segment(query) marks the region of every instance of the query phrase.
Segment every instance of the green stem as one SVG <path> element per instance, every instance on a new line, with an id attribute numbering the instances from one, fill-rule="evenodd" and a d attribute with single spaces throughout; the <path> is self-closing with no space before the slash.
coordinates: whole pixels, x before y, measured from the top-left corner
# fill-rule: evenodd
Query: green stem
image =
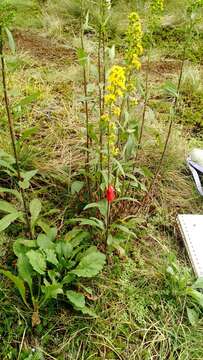
<path id="1" fill-rule="evenodd" d="M 2 27 L 0 27 L 0 46 L 1 68 L 2 79 L 3 89 L 4 99 L 6 111 L 8 123 L 10 135 L 13 151 L 15 159 L 17 173 L 18 183 L 23 202 L 24 211 L 29 237 L 32 238 L 31 232 L 31 228 L 29 218 L 27 206 L 25 196 L 24 190 L 20 187 L 20 182 L 22 178 L 21 175 L 19 162 L 16 144 L 16 138 L 14 128 L 13 119 L 11 115 L 7 87 L 6 75 L 5 64 L 4 56 L 3 41 L 3 34 Z"/>
<path id="2" fill-rule="evenodd" d="M 87 97 L 88 96 L 87 85 L 87 75 L 86 64 L 84 64 L 83 67 L 83 85 L 85 98 L 84 105 L 85 103 L 85 108 L 86 128 L 86 156 L 85 165 L 87 176 L 87 183 L 88 191 L 90 199 L 91 199 L 90 179 L 89 177 L 90 175 L 90 169 L 89 165 L 90 159 L 90 144 L 89 125 L 89 109 Z M 83 4 L 83 0 L 81 0 L 81 47 L 84 53 L 84 37 L 83 18 L 84 7 Z"/>

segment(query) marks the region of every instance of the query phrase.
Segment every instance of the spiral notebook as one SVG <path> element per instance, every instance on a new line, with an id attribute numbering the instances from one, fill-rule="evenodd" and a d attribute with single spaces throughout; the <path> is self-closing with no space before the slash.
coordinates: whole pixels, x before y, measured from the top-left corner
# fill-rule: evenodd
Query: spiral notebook
<path id="1" fill-rule="evenodd" d="M 178 215 L 178 221 L 179 225 L 183 238 L 186 247 L 195 273 L 198 277 L 203 277 L 203 215 L 198 215 L 184 214 L 182 215 Z"/>

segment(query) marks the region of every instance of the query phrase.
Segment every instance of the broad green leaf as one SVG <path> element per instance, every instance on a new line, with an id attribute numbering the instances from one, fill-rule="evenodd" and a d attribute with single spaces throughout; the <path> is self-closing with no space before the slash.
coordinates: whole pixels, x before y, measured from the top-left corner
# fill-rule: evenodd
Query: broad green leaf
<path id="1" fill-rule="evenodd" d="M 31 227 L 33 228 L 38 218 L 41 211 L 42 205 L 41 206 L 41 201 L 38 199 L 33 199 L 30 204 L 31 221 Z"/>
<path id="2" fill-rule="evenodd" d="M 20 255 L 17 262 L 17 266 L 19 274 L 20 277 L 26 282 L 27 282 L 31 290 L 32 288 L 32 276 L 31 276 L 33 271 L 28 259 L 26 255 Z"/>
<path id="3" fill-rule="evenodd" d="M 8 41 L 9 46 L 11 51 L 12 51 L 13 54 L 15 54 L 15 49 L 16 51 L 15 44 L 12 34 L 8 28 L 6 27 L 4 27 L 5 30 L 7 35 Z"/>
<path id="4" fill-rule="evenodd" d="M 18 257 L 22 255 L 26 254 L 27 251 L 31 248 L 35 248 L 37 247 L 37 243 L 36 240 L 18 239 L 14 242 L 13 246 L 13 250 L 15 255 Z"/>
<path id="5" fill-rule="evenodd" d="M 66 290 L 66 295 L 71 304 L 76 310 L 80 310 L 85 307 L 85 299 L 84 295 L 81 294 L 77 292 L 72 290 L 68 290 L 67 292 Z"/>
<path id="6" fill-rule="evenodd" d="M 12 223 L 18 218 L 22 217 L 23 213 L 21 212 L 14 212 L 16 213 L 12 213 L 5 216 L 0 220 L 0 232 L 4 231 L 7 227 L 8 228 L 11 223 Z"/>
<path id="7" fill-rule="evenodd" d="M 85 206 L 84 210 L 86 210 L 92 208 L 98 208 L 102 216 L 103 214 L 104 218 L 107 214 L 108 204 L 107 200 L 103 199 L 105 200 L 102 200 L 96 203 L 92 203 L 87 205 L 88 206 Z"/>
<path id="8" fill-rule="evenodd" d="M 26 254 L 28 258 L 30 263 L 35 271 L 40 274 L 43 275 L 45 274 L 46 266 L 46 261 L 45 257 L 40 251 L 36 250 L 32 250 L 28 251 L 27 254 Z"/>
<path id="9" fill-rule="evenodd" d="M 0 273 L 1 273 L 13 282 L 20 293 L 21 296 L 25 304 L 28 306 L 26 299 L 26 291 L 24 283 L 22 279 L 21 278 L 14 275 L 9 271 L 7 271 L 0 269 Z"/>
<path id="10" fill-rule="evenodd" d="M 74 181 L 71 185 L 71 194 L 79 193 L 84 186 L 84 182 L 80 181 Z"/>
<path id="11" fill-rule="evenodd" d="M 93 252 L 83 257 L 78 265 L 72 272 L 73 273 L 80 277 L 93 277 L 95 276 L 102 270 L 105 263 L 105 259 L 106 259 L 105 255 L 97 251 L 98 252 Z"/>
<path id="12" fill-rule="evenodd" d="M 46 249 L 53 249 L 55 247 L 54 243 L 50 240 L 48 236 L 44 234 L 39 234 L 37 238 L 37 243 L 40 248 L 45 250 Z"/>
<path id="13" fill-rule="evenodd" d="M 46 233 L 48 237 L 51 241 L 54 241 L 56 239 L 57 233 L 57 228 L 56 227 L 53 227 L 49 228 L 49 229 Z"/>
<path id="14" fill-rule="evenodd" d="M 57 253 L 60 257 L 63 256 L 64 256 L 66 260 L 67 259 L 71 257 L 73 251 L 73 247 L 71 243 L 67 242 L 65 242 L 61 241 L 57 243 L 56 247 L 56 251 Z"/>
<path id="15" fill-rule="evenodd" d="M 50 249 L 46 249 L 44 250 L 45 252 L 47 261 L 52 264 L 57 266 L 58 265 L 58 261 L 55 253 L 54 250 Z"/>
<path id="16" fill-rule="evenodd" d="M 8 213 L 13 213 L 17 212 L 17 208 L 16 210 L 15 206 L 8 202 L 3 200 L 0 200 L 0 211 L 2 211 Z"/>
<path id="17" fill-rule="evenodd" d="M 189 321 L 192 326 L 196 325 L 199 319 L 199 315 L 198 314 L 194 309 L 187 307 L 187 313 Z"/>
<path id="18" fill-rule="evenodd" d="M 62 285 L 58 283 L 54 283 L 56 284 L 44 285 L 42 287 L 42 291 L 44 294 L 44 298 L 40 306 L 45 304 L 47 300 L 51 299 L 52 298 L 56 299 L 59 294 L 63 294 L 63 292 Z"/>
<path id="19" fill-rule="evenodd" d="M 203 294 L 199 292 L 198 291 L 191 288 L 188 288 L 187 290 L 188 296 L 189 294 L 202 309 L 203 307 Z"/>

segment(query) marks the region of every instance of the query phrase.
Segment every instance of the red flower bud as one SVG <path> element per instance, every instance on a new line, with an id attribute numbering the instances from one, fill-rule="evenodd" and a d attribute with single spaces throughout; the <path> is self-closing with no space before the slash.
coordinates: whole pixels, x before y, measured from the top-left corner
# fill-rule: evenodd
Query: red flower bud
<path id="1" fill-rule="evenodd" d="M 116 196 L 115 195 L 115 188 L 114 190 L 113 186 L 109 185 L 106 192 L 106 198 L 109 203 L 113 201 L 114 200 Z"/>

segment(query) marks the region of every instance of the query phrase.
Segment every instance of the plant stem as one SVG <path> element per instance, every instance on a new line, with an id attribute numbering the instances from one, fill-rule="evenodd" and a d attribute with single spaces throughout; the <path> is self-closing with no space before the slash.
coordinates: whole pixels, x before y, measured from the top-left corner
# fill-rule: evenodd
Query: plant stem
<path id="1" fill-rule="evenodd" d="M 22 198 L 24 210 L 28 233 L 30 238 L 32 237 L 31 233 L 31 229 L 28 212 L 25 196 L 24 189 L 20 187 L 21 175 L 20 168 L 17 150 L 16 143 L 16 138 L 14 128 L 13 119 L 11 115 L 7 87 L 6 75 L 5 64 L 4 56 L 3 41 L 3 34 L 2 27 L 0 27 L 0 46 L 1 68 L 2 79 L 3 89 L 4 99 L 6 111 L 8 123 L 10 135 L 13 151 L 15 159 L 16 167 L 17 172 L 18 184 Z"/>
<path id="2" fill-rule="evenodd" d="M 90 180 L 89 178 L 90 174 L 90 170 L 89 166 L 90 156 L 89 154 L 90 146 L 89 123 L 89 109 L 87 97 L 88 96 L 87 85 L 87 77 L 86 60 L 85 63 L 83 65 L 83 85 L 85 98 L 84 105 L 85 103 L 85 108 L 86 128 L 86 156 L 85 165 L 87 176 L 87 184 L 89 196 L 91 199 Z M 81 0 L 81 47 L 84 53 L 85 53 L 84 44 L 84 37 L 83 18 L 83 8 L 84 10 L 83 4 L 83 0 Z"/>
<path id="3" fill-rule="evenodd" d="M 148 84 L 149 76 L 150 60 L 150 56 L 148 51 L 147 62 L 146 74 L 145 81 L 145 93 L 143 109 L 142 117 L 142 121 L 141 125 L 140 134 L 138 140 L 137 150 L 135 158 L 135 162 L 137 160 L 140 148 L 141 148 L 141 144 L 143 135 L 144 128 L 146 117 L 146 112 L 148 100 Z"/>
<path id="4" fill-rule="evenodd" d="M 170 119 L 169 126 L 162 154 L 158 165 L 153 178 L 150 185 L 147 193 L 141 206 L 143 207 L 148 201 L 153 193 L 154 186 L 158 177 L 163 164 L 163 162 L 166 152 L 171 134 L 173 124 L 177 109 L 178 101 L 180 92 L 180 88 L 182 79 L 184 66 L 186 59 L 186 54 L 187 44 L 186 42 L 184 49 L 179 76 L 178 81 L 176 93 L 176 95 L 173 101 L 172 110 L 170 115 Z"/>
<path id="5" fill-rule="evenodd" d="M 101 85 L 102 79 L 102 73 L 101 54 L 101 37 L 102 33 L 101 24 L 99 27 L 98 50 L 98 73 L 99 91 L 99 114 L 100 118 L 99 123 L 100 124 L 99 129 L 99 139 L 100 165 L 100 185 L 102 181 L 103 160 L 103 132 L 101 119 L 103 112 L 103 101 Z M 100 192 L 100 199 L 101 197 L 101 190 Z"/>

